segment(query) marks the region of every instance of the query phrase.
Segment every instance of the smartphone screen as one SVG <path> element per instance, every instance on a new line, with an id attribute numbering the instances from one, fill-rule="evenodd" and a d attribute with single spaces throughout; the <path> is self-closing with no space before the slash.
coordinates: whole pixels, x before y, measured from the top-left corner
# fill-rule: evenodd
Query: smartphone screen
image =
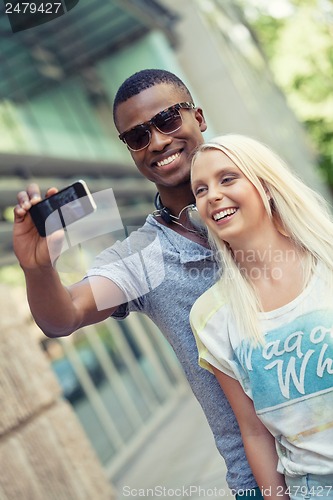
<path id="1" fill-rule="evenodd" d="M 30 214 L 40 235 L 44 237 L 52 233 L 57 230 L 64 228 L 78 220 L 79 220 L 93 212 L 97 208 L 91 194 L 85 182 L 80 180 L 51 196 L 32 206 L 30 210 Z"/>

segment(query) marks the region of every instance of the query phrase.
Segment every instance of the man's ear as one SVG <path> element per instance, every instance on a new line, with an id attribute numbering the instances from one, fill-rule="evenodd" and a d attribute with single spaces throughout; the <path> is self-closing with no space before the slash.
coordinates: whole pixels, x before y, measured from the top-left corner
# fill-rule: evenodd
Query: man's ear
<path id="1" fill-rule="evenodd" d="M 202 132 L 204 132 L 207 128 L 207 124 L 204 117 L 203 110 L 200 108 L 196 108 L 195 111 L 195 116 L 197 121 L 198 121 L 201 133 Z"/>

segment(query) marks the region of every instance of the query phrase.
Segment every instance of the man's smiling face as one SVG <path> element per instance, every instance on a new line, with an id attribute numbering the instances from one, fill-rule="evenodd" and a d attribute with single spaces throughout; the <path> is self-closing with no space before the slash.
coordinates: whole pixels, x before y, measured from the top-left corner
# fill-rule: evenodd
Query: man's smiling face
<path id="1" fill-rule="evenodd" d="M 195 147 L 203 142 L 202 132 L 207 128 L 201 109 L 179 109 L 182 119 L 182 125 L 178 130 L 170 134 L 164 134 L 157 130 L 154 126 L 150 126 L 151 140 L 148 146 L 140 151 L 130 151 L 137 168 L 145 177 L 159 186 L 172 187 L 189 182 L 190 174 L 190 167 L 189 156 Z M 185 91 L 171 84 L 163 83 L 151 87 L 130 98 L 126 101 L 118 105 L 115 115 L 117 128 L 120 133 L 131 129 L 137 125 L 148 121 L 159 112 L 175 104 L 188 101 L 189 97 Z"/>

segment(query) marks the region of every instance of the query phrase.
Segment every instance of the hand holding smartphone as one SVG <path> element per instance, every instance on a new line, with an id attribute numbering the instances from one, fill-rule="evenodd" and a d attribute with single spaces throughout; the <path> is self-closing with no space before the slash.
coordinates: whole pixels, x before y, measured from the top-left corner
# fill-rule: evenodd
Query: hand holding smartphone
<path id="1" fill-rule="evenodd" d="M 86 184 L 82 179 L 76 182 L 34 205 L 29 210 L 31 216 L 40 236 L 44 237 L 60 229 L 64 229 L 69 225 L 83 218 L 96 210 L 96 205 Z"/>

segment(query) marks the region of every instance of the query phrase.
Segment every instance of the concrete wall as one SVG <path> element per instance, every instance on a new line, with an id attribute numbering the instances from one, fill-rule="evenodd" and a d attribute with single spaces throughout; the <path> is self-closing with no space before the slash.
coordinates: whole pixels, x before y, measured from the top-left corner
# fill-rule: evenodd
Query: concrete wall
<path id="1" fill-rule="evenodd" d="M 31 322 L 23 291 L 17 290 L 14 295 L 8 287 L 0 286 L 0 405 L 1 409 L 0 428 L 0 500 L 57 500 L 61 499 L 72 500 L 111 500 L 113 496 L 112 489 L 71 407 L 61 398 L 59 386 L 44 354 L 39 347 L 36 336 L 36 326 Z"/>

